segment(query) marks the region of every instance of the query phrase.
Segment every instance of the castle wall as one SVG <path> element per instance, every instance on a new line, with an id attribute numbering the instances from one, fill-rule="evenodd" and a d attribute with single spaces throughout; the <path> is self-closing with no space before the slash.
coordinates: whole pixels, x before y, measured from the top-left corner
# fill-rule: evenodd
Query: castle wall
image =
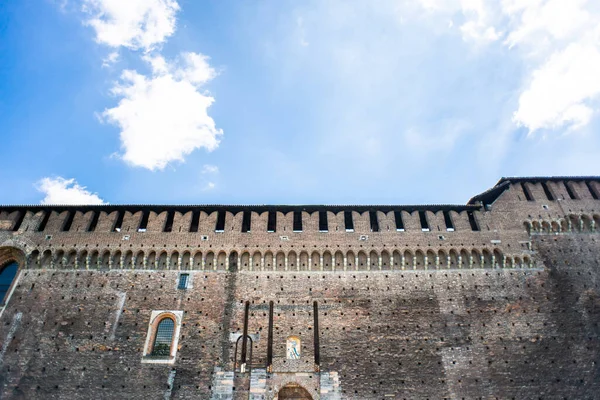
<path id="1" fill-rule="evenodd" d="M 405 230 L 397 231 L 393 212 L 377 212 L 380 232 L 372 232 L 369 212 L 353 212 L 354 232 L 346 232 L 343 212 L 328 212 L 329 232 L 319 232 L 319 212 L 303 218 L 303 232 L 293 232 L 292 212 L 278 214 L 276 232 L 266 232 L 268 212 L 252 213 L 251 233 L 241 233 L 242 212 L 226 214 L 224 233 L 213 232 L 218 212 L 201 213 L 198 233 L 189 233 L 184 228 L 192 218 L 191 213 L 174 213 L 172 233 L 162 233 L 168 212 L 150 214 L 147 232 L 136 232 L 142 212 L 125 213 L 121 232 L 111 232 L 118 212 L 102 213 L 95 231 L 86 232 L 92 212 L 77 213 L 69 231 L 61 232 L 67 211 L 52 212 L 43 232 L 37 232 L 34 222 L 42 219 L 40 212 L 27 212 L 19 229 L 0 231 L 0 266 L 13 259 L 22 264 L 8 303 L 0 311 L 0 398 L 45 399 L 129 398 L 216 399 L 272 399 L 285 383 L 296 382 L 321 399 L 456 398 L 594 398 L 600 391 L 600 266 L 599 203 L 584 185 L 571 184 L 579 199 L 571 199 L 564 185 L 552 182 L 551 191 L 560 201 L 548 201 L 539 182 L 527 186 L 536 200 L 528 202 L 520 185 L 513 184 L 492 204 L 473 211 L 479 230 L 472 229 L 467 210 L 449 211 L 455 230 L 447 231 L 442 211 L 425 211 L 430 230 L 423 232 L 418 211 L 401 211 Z M 171 364 L 144 362 L 143 353 L 152 312 L 158 310 L 183 311 L 176 360 Z M 245 303 L 249 302 L 248 329 L 252 351 L 246 372 L 240 372 L 238 338 L 243 334 Z M 273 364 L 267 372 L 269 302 L 273 302 Z M 300 360 L 286 358 L 286 340 L 296 335 L 302 343 Z M 320 365 L 315 366 L 314 301 L 318 307 Z M 179 273 L 190 273 L 190 288 L 177 290 Z M 19 216 L 9 211 L 0 213 L 0 220 L 15 222 Z"/>

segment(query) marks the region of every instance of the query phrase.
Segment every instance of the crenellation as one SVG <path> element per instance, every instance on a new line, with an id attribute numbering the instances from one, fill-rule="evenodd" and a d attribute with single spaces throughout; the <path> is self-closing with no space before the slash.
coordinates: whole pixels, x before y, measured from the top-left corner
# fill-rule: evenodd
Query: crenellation
<path id="1" fill-rule="evenodd" d="M 112 232 L 114 226 L 117 219 L 118 213 L 117 211 L 108 212 L 100 211 L 99 216 L 97 223 L 93 232 L 103 233 Z"/>
<path id="2" fill-rule="evenodd" d="M 70 231 L 79 232 L 86 232 L 89 225 L 93 216 L 93 211 L 84 212 L 80 211 L 76 211 L 74 217 L 71 227 Z"/>
<path id="3" fill-rule="evenodd" d="M 121 232 L 126 233 L 137 232 L 138 228 L 139 228 L 142 217 L 142 211 L 135 212 L 125 211 L 123 221 L 121 227 Z"/>
<path id="4" fill-rule="evenodd" d="M 151 211 L 149 217 L 147 227 L 147 232 L 163 232 L 163 231 L 167 217 L 167 212 L 165 211 L 158 213 Z"/>
<path id="5" fill-rule="evenodd" d="M 14 231 L 15 229 L 15 225 L 17 222 L 20 216 L 20 212 L 18 211 L 9 212 L 7 211 L 4 211 L 0 212 L 0 229 Z"/>
<path id="6" fill-rule="evenodd" d="M 405 231 L 418 232 L 422 231 L 422 227 L 420 221 L 419 215 L 417 211 L 414 211 L 411 213 L 402 210 L 402 218 L 404 225 Z"/>
<path id="7" fill-rule="evenodd" d="M 281 235 L 289 235 L 293 234 L 293 213 L 289 213 L 277 212 L 276 217 L 276 231 Z M 257 226 L 256 229 L 262 229 Z"/>
<path id="8" fill-rule="evenodd" d="M 46 224 L 44 231 L 46 231 L 49 233 L 58 233 L 63 231 L 63 227 L 69 213 L 68 211 L 57 212 L 55 211 L 51 211 L 50 216 Z"/>
<path id="9" fill-rule="evenodd" d="M 253 236 L 255 235 L 260 236 L 264 234 L 267 230 L 268 220 L 268 213 L 266 212 L 258 213 L 253 211 L 251 214 L 251 232 Z M 290 233 L 291 224 L 284 233 L 278 232 L 280 234 L 285 234 Z"/>
<path id="10" fill-rule="evenodd" d="M 227 211 L 225 222 L 225 231 L 229 233 L 237 232 L 241 232 L 242 230 L 243 216 L 243 212 L 233 213 Z M 181 232 L 185 231 L 183 228 Z"/>

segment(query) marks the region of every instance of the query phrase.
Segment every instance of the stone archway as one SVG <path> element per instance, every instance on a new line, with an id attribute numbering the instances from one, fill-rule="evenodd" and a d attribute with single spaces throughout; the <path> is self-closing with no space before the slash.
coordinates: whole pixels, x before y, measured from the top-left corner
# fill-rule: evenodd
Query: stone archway
<path id="1" fill-rule="evenodd" d="M 6 247 L 2 246 L 0 249 L 0 306 L 4 306 L 10 294 L 10 292 L 18 275 L 18 270 L 25 265 L 25 254 L 19 249 L 12 247 Z"/>
<path id="2" fill-rule="evenodd" d="M 23 251 L 15 247 L 5 246 L 0 246 L 0 269 L 12 262 L 18 263 L 20 267 L 24 267 L 26 259 L 25 255 Z"/>
<path id="3" fill-rule="evenodd" d="M 277 395 L 276 400 L 313 400 L 313 399 L 309 392 L 300 385 L 290 383 L 281 388 Z"/>

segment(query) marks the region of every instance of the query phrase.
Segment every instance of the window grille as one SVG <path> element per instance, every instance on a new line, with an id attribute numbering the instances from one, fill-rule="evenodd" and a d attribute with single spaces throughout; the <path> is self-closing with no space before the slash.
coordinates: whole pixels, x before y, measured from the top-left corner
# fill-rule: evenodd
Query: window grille
<path id="1" fill-rule="evenodd" d="M 188 282 L 189 274 L 180 274 L 179 279 L 178 289 L 187 289 L 188 286 Z"/>
<path id="2" fill-rule="evenodd" d="M 156 332 L 152 353 L 153 356 L 170 356 L 171 346 L 173 337 L 174 327 L 174 323 L 173 319 L 169 318 L 165 318 L 159 322 Z"/>

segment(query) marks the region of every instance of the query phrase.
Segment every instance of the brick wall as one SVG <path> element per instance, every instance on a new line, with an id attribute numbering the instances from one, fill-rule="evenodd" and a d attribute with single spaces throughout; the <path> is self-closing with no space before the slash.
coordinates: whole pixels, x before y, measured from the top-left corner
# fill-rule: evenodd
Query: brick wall
<path id="1" fill-rule="evenodd" d="M 0 266 L 14 259 L 22 265 L 7 305 L 0 309 L 0 398 L 32 399 L 147 398 L 198 399 L 272 399 L 287 382 L 302 384 L 315 399 L 564 398 L 596 398 L 600 392 L 600 234 L 596 225 L 564 232 L 526 232 L 524 221 L 560 220 L 570 215 L 595 217 L 600 209 L 600 202 L 580 194 L 586 187 L 575 186 L 581 199 L 525 201 L 520 185 L 512 185 L 488 209 L 475 212 L 482 231 L 472 232 L 465 212 L 451 213 L 457 231 L 445 231 L 442 213 L 428 214 L 431 232 L 422 232 L 417 212 L 403 213 L 405 232 L 396 232 L 392 213 L 379 214 L 380 232 L 369 232 L 369 212 L 354 220 L 355 232 L 345 233 L 343 214 L 328 215 L 329 233 L 318 232 L 318 212 L 303 221 L 303 232 L 291 233 L 292 220 L 278 216 L 276 233 L 266 233 L 267 213 L 252 216 L 252 233 L 241 233 L 241 214 L 227 215 L 226 221 L 240 228 L 218 234 L 213 231 L 218 213 L 210 213 L 210 225 L 200 223 L 199 233 L 178 232 L 192 214 L 175 214 L 172 233 L 160 233 L 167 212 L 151 214 L 148 232 L 136 233 L 138 212 L 127 214 L 123 223 L 130 227 L 129 240 L 123 240 L 124 232 L 109 232 L 118 213 L 101 214 L 98 231 L 84 232 L 91 213 L 76 215 L 73 225 L 81 228 L 60 233 L 63 211 L 52 214 L 44 233 L 31 228 L 42 214 L 29 211 L 22 223 L 28 230 L 0 231 Z M 232 273 L 218 261 L 247 257 L 251 265 L 256 251 L 276 265 L 278 253 L 312 256 L 330 254 L 332 265 L 338 252 L 371 255 L 438 252 L 459 249 L 496 249 L 512 261 L 530 259 L 530 264 L 429 266 L 429 270 L 394 266 L 357 270 L 343 268 L 303 271 L 277 269 L 251 270 L 241 265 Z M 142 363 L 142 354 L 152 310 L 179 310 L 184 312 L 176 361 L 171 365 Z M 245 374 L 235 367 L 236 340 L 244 331 L 244 303 L 249 302 L 248 334 L 252 339 L 252 356 Z M 112 270 L 105 266 L 63 263 L 55 256 L 103 254 L 108 251 L 112 260 L 134 258 L 130 264 L 111 261 Z M 163 271 L 134 261 L 141 250 L 145 255 L 167 253 L 170 261 Z M 266 373 L 269 304 L 274 303 L 273 362 L 271 373 Z M 286 340 L 290 335 L 301 337 L 303 354 L 299 360 L 286 359 Z M 319 314 L 320 371 L 314 365 L 314 304 L 316 300 Z M 179 267 L 191 274 L 192 289 L 177 290 Z M 50 250 L 53 263 L 44 268 L 31 257 Z M 201 259 L 213 252 L 217 269 L 201 270 Z M 543 189 L 533 184 L 529 187 L 535 197 L 543 196 Z M 557 197 L 565 195 L 558 186 L 551 188 Z M 280 241 L 283 225 L 290 240 Z M 357 240 L 362 233 L 370 236 L 366 242 Z M 15 219 L 13 211 L 0 214 Z"/>

